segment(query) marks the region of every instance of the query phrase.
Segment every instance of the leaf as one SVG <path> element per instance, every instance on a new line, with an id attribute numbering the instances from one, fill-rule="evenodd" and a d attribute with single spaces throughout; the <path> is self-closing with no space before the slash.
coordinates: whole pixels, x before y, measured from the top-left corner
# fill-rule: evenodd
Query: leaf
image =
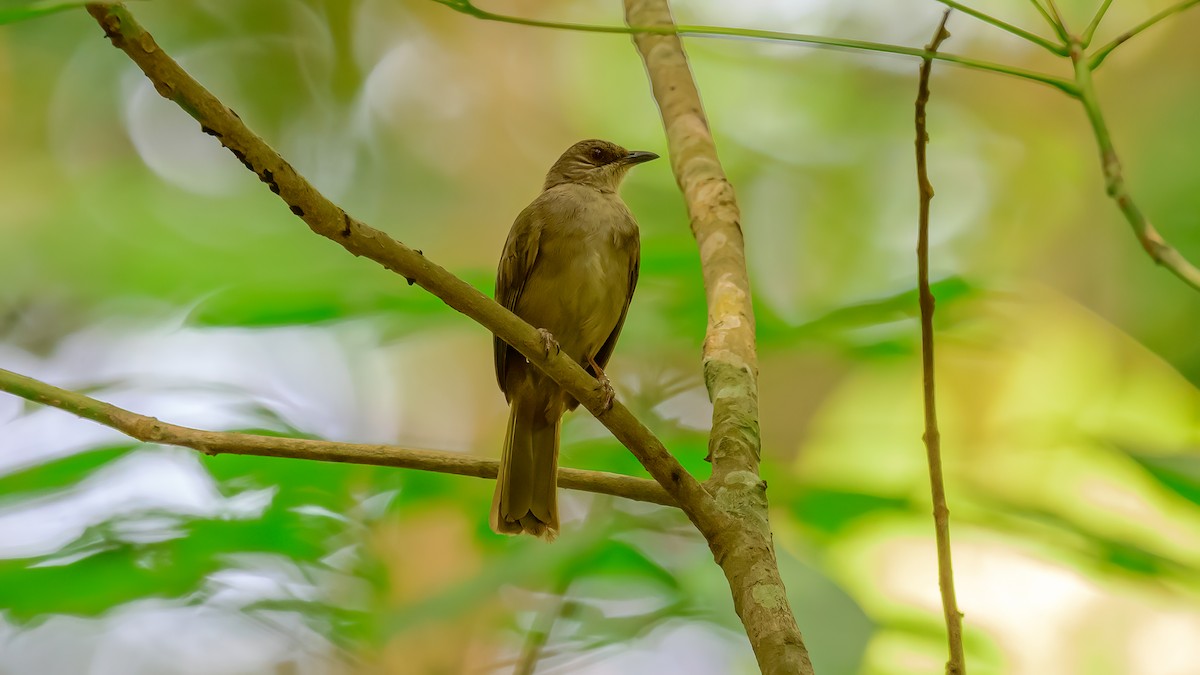
<path id="1" fill-rule="evenodd" d="M 22 2 L 18 0 L 15 7 L 8 6 L 11 2 L 5 2 L 4 6 L 0 6 L 0 24 L 8 24 L 35 18 L 54 13 L 83 7 L 86 4 L 116 4 L 117 0 L 35 0 Z"/>
<path id="2" fill-rule="evenodd" d="M 0 495 L 11 495 L 22 492 L 38 492 L 73 487 L 94 471 L 114 460 L 118 459 L 138 446 L 134 444 L 123 444 L 89 450 L 21 469 L 12 474 L 0 477 Z"/>
<path id="3" fill-rule="evenodd" d="M 1154 479 L 1167 489 L 1195 504 L 1200 505 L 1200 457 L 1189 455 L 1151 455 L 1126 451 L 1127 455 L 1136 462 Z"/>
<path id="4" fill-rule="evenodd" d="M 87 616 L 98 615 L 118 605 L 148 597 L 180 597 L 197 588 L 206 576 L 218 568 L 217 562 L 210 556 L 196 558 L 158 557 L 157 553 L 168 547 L 154 546 L 146 547 L 126 545 L 104 550 L 69 564 L 29 568 L 28 560 L 8 560 L 0 563 L 0 586 L 5 589 L 4 607 L 17 621 L 29 619 L 45 614 L 73 614 Z"/>
<path id="5" fill-rule="evenodd" d="M 860 518 L 882 511 L 909 511 L 913 506 L 908 500 L 865 493 L 806 486 L 802 489 L 787 492 L 795 495 L 790 504 L 792 512 L 798 521 L 828 534 L 834 534 Z"/>
<path id="6" fill-rule="evenodd" d="M 815 671 L 823 673 L 859 673 L 867 647 L 877 626 L 850 594 L 822 571 L 790 555 L 786 549 L 777 546 L 776 552 L 780 573 L 786 589 L 788 602 L 795 611 L 798 626 L 808 643 L 822 646 L 811 654 Z M 819 612 L 804 612 L 805 608 L 819 608 Z"/>

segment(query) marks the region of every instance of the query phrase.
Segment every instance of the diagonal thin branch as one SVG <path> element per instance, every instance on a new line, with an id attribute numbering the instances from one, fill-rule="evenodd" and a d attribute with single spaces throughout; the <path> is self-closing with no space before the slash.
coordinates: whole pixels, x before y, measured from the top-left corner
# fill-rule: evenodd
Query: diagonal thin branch
<path id="1" fill-rule="evenodd" d="M 946 504 L 940 441 L 936 411 L 933 320 L 935 300 L 930 289 L 928 267 L 928 234 L 930 205 L 934 192 L 927 173 L 927 142 L 926 107 L 930 96 L 929 83 L 933 60 L 925 59 L 920 68 L 918 92 L 915 107 L 916 157 L 919 191 L 919 222 L 917 252 L 923 379 L 924 423 L 924 441 L 926 446 L 935 526 L 939 584 L 947 630 L 949 657 L 946 667 L 946 675 L 965 675 L 966 669 L 962 640 L 962 617 L 957 606 L 952 566 L 949 527 L 949 512 Z M 927 49 L 933 53 L 950 34 L 944 29 L 951 10 L 947 9 Z"/>
<path id="2" fill-rule="evenodd" d="M 1104 0 L 1093 17 L 1080 39 L 1081 45 L 1085 48 L 1091 44 L 1095 33 L 1107 12 L 1113 0 Z"/>
<path id="3" fill-rule="evenodd" d="M 1100 48 L 1090 56 L 1087 62 L 1090 69 L 1095 70 L 1107 57 L 1112 51 L 1131 38 L 1152 27 L 1161 21 L 1175 14 L 1200 4 L 1200 0 L 1182 0 L 1182 1 L 1163 10 L 1131 29 L 1124 32 L 1113 40 Z"/>
<path id="4" fill-rule="evenodd" d="M 349 443 L 202 430 L 166 423 L 75 392 L 61 388 L 0 368 L 0 390 L 39 403 L 53 407 L 112 428 L 139 441 L 186 447 L 211 455 L 226 454 L 275 457 L 393 467 L 490 479 L 496 479 L 499 461 L 448 452 L 409 449 L 393 446 Z M 670 506 L 678 506 L 656 481 L 605 472 L 560 468 L 558 478 L 560 487 Z"/>
<path id="5" fill-rule="evenodd" d="M 1071 56 L 1074 66 L 1079 97 L 1092 128 L 1100 151 L 1101 166 L 1105 179 L 1107 194 L 1113 199 L 1143 248 L 1155 263 L 1164 267 L 1194 289 L 1200 290 L 1200 270 L 1165 240 L 1133 200 L 1125 181 L 1121 164 L 1101 110 L 1092 75 L 1093 66 L 1084 55 L 1080 44 L 1072 44 Z"/>
<path id="6" fill-rule="evenodd" d="M 1058 24 L 1042 4 L 1040 0 L 1030 0 L 1031 4 L 1037 9 L 1039 13 L 1052 28 L 1060 39 L 1065 42 L 1068 41 L 1068 37 L 1062 26 Z"/>
<path id="7" fill-rule="evenodd" d="M 632 26 L 662 26 L 664 34 L 637 33 L 633 40 L 644 63 L 667 136 L 671 166 L 686 203 L 692 231 L 698 245 L 708 308 L 708 321 L 703 350 L 705 381 L 714 409 L 709 444 L 713 473 L 708 483 L 721 509 L 736 520 L 720 537 L 707 540 L 731 587 L 735 610 L 742 621 L 762 673 L 812 675 L 812 665 L 788 601 L 775 557 L 769 521 L 765 482 L 759 477 L 760 442 L 755 325 L 739 210 L 733 190 L 722 169 L 699 94 L 681 40 L 676 34 L 668 0 L 624 0 L 626 22 Z"/>
<path id="8" fill-rule="evenodd" d="M 1048 85 L 1074 96 L 1074 85 L 1067 79 L 1015 67 L 956 55 L 938 53 L 930 55 L 922 49 L 844 38 L 838 38 L 765 30 L 711 26 L 680 25 L 662 26 L 643 25 L 613 26 L 547 21 L 494 13 L 460 0 L 432 0 L 456 11 L 482 20 L 534 27 L 609 34 L 691 36 L 696 37 L 729 37 L 797 43 L 842 50 L 879 52 L 921 58 L 926 56 L 965 67 L 1008 75 Z"/>
<path id="9" fill-rule="evenodd" d="M 980 11 L 966 6 L 954 0 L 936 0 L 948 7 L 981 20 L 1037 45 L 1060 56 L 1067 56 L 1067 50 L 1064 45 L 1056 44 L 1039 36 Z"/>
<path id="10" fill-rule="evenodd" d="M 123 5 L 90 5 L 86 7 L 115 46 L 132 59 L 165 98 L 170 99 L 200 123 L 202 132 L 212 135 L 288 205 L 292 213 L 304 220 L 312 231 L 337 243 L 354 255 L 366 257 L 404 276 L 499 336 L 576 398 L 624 444 L 672 497 L 706 538 L 714 536 L 729 520 L 699 482 L 681 466 L 656 437 L 619 401 L 606 410 L 604 396 L 593 378 L 565 354 L 547 355 L 539 332 L 506 309 L 416 251 L 357 220 L 323 196 L 234 113 L 179 66 L 136 21 Z"/>
<path id="11" fill-rule="evenodd" d="M 1045 0 L 1052 16 L 1057 26 L 1061 27 L 1065 39 L 1069 41 L 1070 31 L 1064 19 L 1062 14 L 1058 8 L 1055 0 Z"/>

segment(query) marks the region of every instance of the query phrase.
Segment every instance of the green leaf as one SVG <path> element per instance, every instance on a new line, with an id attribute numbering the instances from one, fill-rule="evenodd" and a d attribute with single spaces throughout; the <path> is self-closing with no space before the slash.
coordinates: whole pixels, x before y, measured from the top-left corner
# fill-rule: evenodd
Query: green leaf
<path id="1" fill-rule="evenodd" d="M 19 470 L 12 474 L 0 477 L 0 495 L 11 495 L 24 492 L 38 492 L 72 487 L 84 479 L 95 470 L 121 457 L 138 446 L 134 444 L 123 444 L 114 446 L 97 448 Z"/>
<path id="2" fill-rule="evenodd" d="M 118 0 L 43 0 L 21 1 L 14 2 L 7 0 L 0 8 L 0 24 L 8 24 L 35 18 L 48 14 L 79 8 L 89 3 L 100 4 L 115 4 Z"/>
<path id="3" fill-rule="evenodd" d="M 1127 451 L 1126 454 L 1141 466 L 1147 473 L 1164 487 L 1195 504 L 1200 505 L 1200 457 L 1187 455 L 1177 455 L 1171 456 L 1142 454 Z"/>
<path id="4" fill-rule="evenodd" d="M 798 521 L 817 529 L 826 534 L 834 534 L 860 518 L 883 511 L 908 511 L 913 507 L 907 500 L 867 493 L 837 490 L 806 486 L 802 489 L 786 492 L 794 495 L 790 505 L 793 513 Z"/>

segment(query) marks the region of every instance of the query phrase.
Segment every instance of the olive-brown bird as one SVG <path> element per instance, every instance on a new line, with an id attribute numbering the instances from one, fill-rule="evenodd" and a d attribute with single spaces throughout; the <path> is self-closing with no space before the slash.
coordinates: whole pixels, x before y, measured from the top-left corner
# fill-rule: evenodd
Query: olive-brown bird
<path id="1" fill-rule="evenodd" d="M 518 216 L 510 231 L 499 265 L 495 300 L 541 331 L 548 352 L 558 347 L 597 378 L 611 402 L 612 390 L 604 371 L 623 325 L 638 278 L 640 251 L 638 224 L 616 191 L 630 167 L 659 157 L 652 152 L 630 151 L 608 141 L 584 140 L 570 147 L 549 170 L 541 194 Z M 528 533 L 552 541 L 559 529 L 556 489 L 561 414 L 578 406 L 578 401 L 498 337 L 493 340 L 497 381 L 511 408 L 490 519 L 493 531 L 509 534 Z"/>

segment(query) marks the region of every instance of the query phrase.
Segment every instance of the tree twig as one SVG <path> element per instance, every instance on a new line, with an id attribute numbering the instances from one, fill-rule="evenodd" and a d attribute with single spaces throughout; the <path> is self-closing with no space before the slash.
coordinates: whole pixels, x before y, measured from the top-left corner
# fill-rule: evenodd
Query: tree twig
<path id="1" fill-rule="evenodd" d="M 1061 56 L 1067 56 L 1066 46 L 1053 43 L 1039 36 L 980 11 L 966 6 L 954 0 L 936 0 L 952 9 L 955 9 L 963 13 L 981 20 L 1028 41 Z"/>
<path id="2" fill-rule="evenodd" d="M 1107 12 L 1113 0 L 1104 0 L 1096 12 L 1081 37 L 1080 42 L 1084 48 L 1088 47 L 1091 43 L 1095 33 Z"/>
<path id="3" fill-rule="evenodd" d="M 1193 288 L 1200 291 L 1200 270 L 1165 240 L 1134 202 L 1125 182 L 1121 165 L 1100 107 L 1092 76 L 1092 70 L 1095 66 L 1087 59 L 1079 42 L 1073 42 L 1071 56 L 1074 67 L 1079 98 L 1091 125 L 1100 151 L 1101 165 L 1105 180 L 1107 194 L 1112 198 L 1131 227 L 1140 244 L 1154 262 L 1164 267 Z"/>
<path id="4" fill-rule="evenodd" d="M 939 431 L 937 422 L 935 388 L 933 321 L 935 301 L 929 285 L 928 260 L 928 234 L 930 203 L 935 193 L 928 178 L 926 152 L 928 140 L 926 110 L 930 94 L 929 83 L 933 60 L 925 59 L 920 68 L 918 92 L 915 106 L 916 160 L 919 189 L 919 220 L 917 253 L 923 377 L 924 435 L 930 480 L 935 528 L 939 583 L 949 646 L 949 659 L 946 665 L 946 675 L 965 675 L 966 671 L 962 639 L 962 617 L 957 606 L 952 566 L 949 527 L 949 512 L 946 504 Z M 951 10 L 947 10 L 927 48 L 932 53 L 950 34 L 944 29 Z"/>
<path id="5" fill-rule="evenodd" d="M 680 25 L 663 26 L 641 25 L 613 26 L 550 21 L 493 13 L 461 0 L 432 0 L 453 10 L 482 20 L 534 27 L 597 33 L 641 35 L 664 35 L 702 37 L 725 37 L 798 43 L 827 48 L 855 51 L 868 51 L 924 58 L 928 52 L 916 48 L 844 38 L 835 38 L 778 31 L 712 26 Z M 1070 80 L 1006 65 L 950 54 L 936 53 L 932 58 L 965 67 L 1008 75 L 1048 85 L 1073 96 L 1073 85 Z"/>
<path id="6" fill-rule="evenodd" d="M 1063 27 L 1056 22 L 1039 0 L 1030 0 L 1031 4 L 1037 9 L 1039 13 L 1052 28 L 1061 40 L 1065 43 L 1069 39 Z"/>
<path id="7" fill-rule="evenodd" d="M 566 595 L 574 578 L 569 570 L 562 573 L 552 591 L 553 597 L 552 604 L 539 613 L 529 630 L 519 659 L 513 668 L 512 675 L 533 675 L 543 656 L 543 651 L 556 623 L 566 609 L 568 601 Z"/>
<path id="8" fill-rule="evenodd" d="M 90 5 L 86 7 L 115 46 L 132 59 L 164 98 L 170 99 L 200 123 L 202 132 L 212 135 L 288 205 L 293 214 L 302 219 L 313 232 L 334 241 L 356 256 L 364 256 L 409 279 L 499 336 L 576 398 L 633 453 L 705 536 L 714 536 L 730 521 L 700 483 L 680 465 L 655 436 L 618 400 L 607 409 L 604 395 L 594 379 L 564 353 L 547 354 L 541 336 L 532 326 L 416 251 L 355 219 L 323 196 L 234 113 L 179 66 L 136 21 L 123 5 Z"/>
<path id="9" fill-rule="evenodd" d="M 1062 14 L 1058 8 L 1055 0 L 1045 0 L 1055 23 L 1063 30 L 1064 39 L 1069 40 L 1070 30 L 1065 21 Z"/>
<path id="10" fill-rule="evenodd" d="M 495 479 L 499 461 L 449 452 L 410 449 L 384 445 L 358 444 L 228 432 L 207 431 L 166 423 L 75 392 L 61 388 L 0 368 L 0 390 L 39 403 L 50 406 L 109 427 L 140 441 L 191 448 L 210 455 L 227 454 L 275 457 L 393 467 L 490 479 Z M 560 487 L 670 506 L 678 506 L 658 483 L 652 480 L 596 471 L 560 468 L 558 482 Z"/>
<path id="11" fill-rule="evenodd" d="M 705 381 L 714 409 L 708 450 L 714 472 L 708 484 L 723 511 L 734 516 L 736 522 L 718 537 L 707 540 L 729 583 L 735 605 L 763 673 L 812 674 L 812 665 L 793 616 L 777 566 L 767 514 L 766 485 L 758 475 L 760 446 L 755 323 L 738 206 L 731 186 L 722 170 L 708 122 L 680 38 L 675 33 L 668 0 L 624 0 L 626 22 L 632 26 L 662 26 L 666 34 L 637 33 L 633 40 L 643 60 L 666 132 L 672 169 L 687 205 L 691 228 L 698 245 L 708 308 L 708 324 L 703 350 Z"/>
<path id="12" fill-rule="evenodd" d="M 1184 0 L 1163 10 L 1131 29 L 1124 32 L 1113 40 L 1094 52 L 1088 59 L 1088 65 L 1091 70 L 1095 70 L 1107 57 L 1113 50 L 1131 38 L 1150 28 L 1159 22 L 1175 14 L 1183 11 L 1200 3 L 1200 0 Z"/>

